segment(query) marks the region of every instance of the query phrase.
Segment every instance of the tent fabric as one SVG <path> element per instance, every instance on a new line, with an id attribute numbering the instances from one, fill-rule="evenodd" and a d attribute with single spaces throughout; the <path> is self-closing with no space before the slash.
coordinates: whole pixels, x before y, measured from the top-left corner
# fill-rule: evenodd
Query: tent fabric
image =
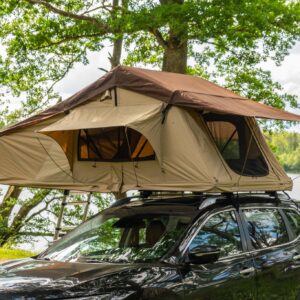
<path id="1" fill-rule="evenodd" d="M 287 190 L 292 189 L 292 182 L 280 166 L 269 149 L 253 117 L 243 117 L 244 122 L 249 126 L 251 133 L 249 138 L 255 140 L 267 165 L 268 174 L 264 176 L 246 176 L 237 173 L 226 163 L 211 134 L 205 120 L 205 113 L 188 107 L 170 106 L 150 96 L 120 88 L 116 88 L 112 93 L 111 97 L 106 97 L 107 92 L 99 94 L 86 103 L 69 110 L 69 114 L 61 113 L 25 127 L 21 127 L 0 137 L 0 183 L 13 185 L 80 190 L 85 191 L 114 192 L 134 190 L 185 191 L 214 192 L 266 191 Z M 116 126 L 125 126 L 141 133 L 150 143 L 155 152 L 155 160 L 111 162 L 95 161 L 83 161 L 78 159 L 78 139 L 80 130 L 96 126 L 100 128 L 108 128 Z"/>
<path id="2" fill-rule="evenodd" d="M 188 92 L 181 92 L 178 96 L 174 97 L 173 104 L 180 106 L 184 106 L 202 110 L 225 114 L 230 114 L 242 116 L 270 119 L 282 120 L 291 121 L 300 121 L 300 116 L 295 114 L 278 109 L 267 105 L 243 98 L 225 97 L 213 95 L 200 94 L 196 93 Z"/>
<path id="3" fill-rule="evenodd" d="M 158 132 L 161 125 L 161 114 L 163 107 L 163 103 L 151 99 L 149 102 L 152 104 L 138 103 L 137 105 L 117 106 L 104 104 L 98 101 L 91 102 L 85 105 L 74 109 L 67 115 L 55 122 L 39 131 L 41 133 L 47 134 L 58 142 L 62 147 L 70 162 L 71 162 L 74 154 L 72 151 L 68 150 L 65 141 L 68 140 L 70 145 L 70 139 L 74 139 L 74 131 L 79 129 L 100 128 L 114 127 L 118 126 L 129 127 L 138 131 L 144 135 L 149 140 L 150 144 L 156 145 L 155 152 L 157 157 L 160 159 L 160 149 L 159 144 L 160 138 L 160 134 L 152 135 L 153 131 Z M 143 124 L 142 129 L 140 125 L 141 121 Z"/>
<path id="4" fill-rule="evenodd" d="M 180 74 L 141 69 L 122 66 L 118 66 L 96 81 L 64 101 L 54 106 L 35 116 L 29 118 L 15 125 L 0 132 L 0 136 L 8 133 L 20 128 L 35 124 L 61 113 L 66 112 L 93 99 L 109 89 L 121 88 L 154 98 L 169 104 L 188 108 L 188 107 L 204 111 L 208 111 L 252 117 L 293 121 L 300 121 L 300 116 L 295 114 L 283 111 L 245 98 L 238 95 L 227 89 L 221 87 L 213 83 L 198 77 Z"/>
<path id="5" fill-rule="evenodd" d="M 162 103 L 157 102 L 149 105 L 139 105 L 127 107 L 119 106 L 102 107 L 101 110 L 97 110 L 97 103 L 91 103 L 73 110 L 63 118 L 40 130 L 40 132 L 62 131 L 79 129 L 84 128 L 96 128 L 100 127 L 102 128 L 118 126 L 127 126 L 132 127 L 141 120 L 144 121 L 153 118 L 153 116 L 159 115 L 163 107 Z"/>
<path id="6" fill-rule="evenodd" d="M 60 188 L 67 189 L 72 186 L 72 173 L 70 169 L 70 165 L 60 146 L 52 139 L 42 134 L 35 132 L 50 122 L 58 118 L 44 122 L 42 125 L 36 125 L 33 127 L 29 127 L 18 132 L 0 138 L 0 182 L 4 184 L 23 186 L 46 187 L 54 187 L 59 186 Z"/>

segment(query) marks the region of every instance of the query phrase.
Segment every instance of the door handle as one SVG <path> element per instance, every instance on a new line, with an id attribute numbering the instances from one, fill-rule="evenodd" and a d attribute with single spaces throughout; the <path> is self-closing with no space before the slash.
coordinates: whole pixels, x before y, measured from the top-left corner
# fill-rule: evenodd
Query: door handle
<path id="1" fill-rule="evenodd" d="M 260 266 L 264 269 L 267 269 L 273 266 L 274 265 L 274 261 L 266 261 Z"/>
<path id="2" fill-rule="evenodd" d="M 255 268 L 253 267 L 249 267 L 251 268 L 247 268 L 240 270 L 240 275 L 244 276 L 246 277 L 251 275 L 255 273 Z"/>
<path id="3" fill-rule="evenodd" d="M 293 257 L 294 262 L 295 261 L 299 261 L 300 259 L 300 254 L 295 254 Z"/>

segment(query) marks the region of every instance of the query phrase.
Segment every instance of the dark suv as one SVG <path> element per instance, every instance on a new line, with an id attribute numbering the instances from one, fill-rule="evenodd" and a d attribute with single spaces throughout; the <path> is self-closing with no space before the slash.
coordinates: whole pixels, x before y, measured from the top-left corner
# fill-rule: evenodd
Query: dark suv
<path id="1" fill-rule="evenodd" d="M 239 300 L 262 299 L 300 299 L 300 218 L 298 206 L 284 194 L 213 194 L 159 196 L 137 197 L 122 200 L 86 222 L 68 234 L 43 253 L 33 258 L 8 262 L 0 265 L 0 299 L 190 299 Z"/>

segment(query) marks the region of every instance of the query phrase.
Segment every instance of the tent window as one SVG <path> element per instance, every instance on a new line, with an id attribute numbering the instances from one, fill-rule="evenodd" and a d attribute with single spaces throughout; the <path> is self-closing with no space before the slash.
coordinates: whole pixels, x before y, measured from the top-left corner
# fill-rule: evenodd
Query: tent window
<path id="1" fill-rule="evenodd" d="M 108 128 L 83 129 L 79 131 L 79 136 L 78 149 L 79 147 L 78 156 L 79 160 L 98 161 L 121 162 L 135 160 L 155 160 L 155 153 L 149 141 L 140 133 L 130 128 L 125 129 L 125 127 L 110 127 Z"/>
<path id="2" fill-rule="evenodd" d="M 267 164 L 260 150 L 252 133 L 243 117 L 227 115 L 206 114 L 204 118 L 218 148 L 224 159 L 231 169 L 237 173 L 246 176 L 265 176 L 269 173 Z"/>

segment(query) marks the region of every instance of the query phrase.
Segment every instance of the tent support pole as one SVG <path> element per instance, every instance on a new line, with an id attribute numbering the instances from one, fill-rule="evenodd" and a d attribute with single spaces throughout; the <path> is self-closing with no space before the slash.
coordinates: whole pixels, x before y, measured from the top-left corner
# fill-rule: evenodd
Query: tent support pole
<path id="1" fill-rule="evenodd" d="M 64 190 L 64 194 L 62 202 L 61 207 L 60 213 L 58 218 L 56 228 L 55 227 L 54 241 L 58 239 L 59 238 L 59 234 L 61 230 L 61 227 L 63 218 L 64 210 L 66 205 L 67 199 L 68 194 L 69 196 L 69 192 L 68 190 Z"/>

